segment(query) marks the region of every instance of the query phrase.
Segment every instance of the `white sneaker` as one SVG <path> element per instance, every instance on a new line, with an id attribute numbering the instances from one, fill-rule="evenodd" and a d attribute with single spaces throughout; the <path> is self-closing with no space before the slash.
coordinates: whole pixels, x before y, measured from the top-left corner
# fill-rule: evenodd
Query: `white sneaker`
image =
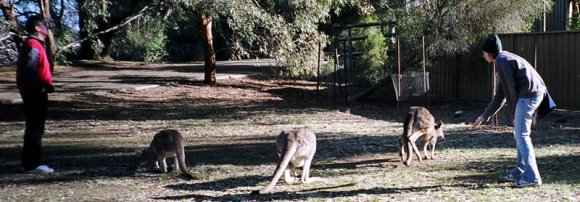
<path id="1" fill-rule="evenodd" d="M 28 171 L 29 173 L 38 174 L 44 174 L 53 173 L 54 171 L 55 170 L 51 168 L 46 165 L 41 165 L 36 168 L 32 170 Z"/>

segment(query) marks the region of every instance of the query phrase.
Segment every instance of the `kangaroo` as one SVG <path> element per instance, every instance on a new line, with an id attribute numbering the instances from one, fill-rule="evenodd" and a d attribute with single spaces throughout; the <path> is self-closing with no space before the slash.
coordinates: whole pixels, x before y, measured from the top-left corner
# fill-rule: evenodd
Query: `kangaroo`
<path id="1" fill-rule="evenodd" d="M 435 146 L 437 142 L 438 139 L 445 140 L 444 133 L 442 129 L 444 122 L 440 120 L 436 121 L 435 129 L 435 133 L 427 133 L 421 137 L 424 143 L 423 148 L 425 158 L 423 159 L 434 159 L 434 154 Z M 430 147 L 430 154 L 431 152 L 430 158 L 427 152 L 427 147 Z"/>
<path id="2" fill-rule="evenodd" d="M 438 137 L 444 138 L 444 134 L 442 130 L 443 122 L 439 120 L 436 125 L 434 118 L 426 108 L 420 107 L 411 107 L 404 121 L 404 131 L 399 140 L 400 148 L 399 156 L 406 166 L 410 166 L 411 165 L 413 153 L 417 155 L 419 161 L 422 162 L 422 158 L 418 149 L 415 143 L 418 138 L 422 138 L 424 142 L 424 153 L 426 158 L 430 158 L 427 155 L 427 147 L 431 146 L 431 158 L 435 158 L 433 154 Z M 407 154 L 405 154 L 405 149 L 407 150 Z M 402 156 L 406 155 L 406 159 Z"/>
<path id="3" fill-rule="evenodd" d="M 167 170 L 166 158 L 174 157 L 174 162 L 175 170 L 180 170 L 184 176 L 185 176 L 189 179 L 193 179 L 193 176 L 189 173 L 188 173 L 185 161 L 185 153 L 184 149 L 185 141 L 182 135 L 176 130 L 162 130 L 155 135 L 149 147 L 142 152 L 140 156 L 140 161 L 144 163 L 147 162 L 155 162 L 155 168 L 160 170 L 162 172 L 166 174 Z"/>
<path id="4" fill-rule="evenodd" d="M 258 191 L 258 190 L 252 192 L 252 194 L 261 194 L 270 193 L 284 172 L 285 183 L 293 184 L 297 181 L 297 176 L 294 170 L 297 167 L 302 167 L 302 174 L 300 180 L 301 183 L 306 183 L 310 182 L 309 176 L 310 168 L 316 149 L 316 138 L 315 134 L 304 128 L 296 128 L 289 131 L 282 131 L 277 137 L 276 146 L 279 159 L 275 172 L 269 184 Z M 291 176 L 290 170 L 295 177 Z"/>

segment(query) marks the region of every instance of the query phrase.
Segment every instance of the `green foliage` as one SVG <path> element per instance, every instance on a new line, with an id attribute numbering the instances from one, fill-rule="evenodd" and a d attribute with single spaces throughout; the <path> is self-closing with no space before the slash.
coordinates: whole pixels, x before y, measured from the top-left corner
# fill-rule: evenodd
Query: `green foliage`
<path id="1" fill-rule="evenodd" d="M 327 58 L 327 59 L 323 61 L 325 62 L 321 61 L 321 65 L 320 72 L 319 76 L 322 78 L 328 77 L 334 73 L 334 69 L 335 65 L 334 60 L 331 58 Z"/>
<path id="2" fill-rule="evenodd" d="M 568 30 L 580 30 L 580 11 L 576 9 L 574 9 L 569 23 Z M 576 5 L 574 6 L 578 6 L 580 5 Z"/>
<path id="3" fill-rule="evenodd" d="M 431 55 L 436 55 L 451 54 L 465 51 L 472 45 L 478 43 L 481 38 L 491 33 L 521 32 L 528 31 L 532 28 L 534 21 L 541 15 L 544 8 L 542 1 L 532 0 L 514 0 L 510 1 L 496 0 L 483 2 L 476 0 L 465 1 L 463 0 L 451 0 L 441 4 L 434 3 L 425 5 L 422 9 L 415 10 L 414 12 L 419 12 L 425 19 L 425 29 L 421 31 L 427 36 L 429 42 L 429 46 L 428 50 Z M 545 7 L 550 8 L 550 4 Z"/>
<path id="4" fill-rule="evenodd" d="M 201 45 L 202 34 L 200 31 L 199 17 L 182 5 L 173 5 L 173 14 L 169 16 L 166 21 L 167 25 L 167 28 L 165 32 L 167 36 L 167 40 L 166 49 L 168 54 L 166 59 L 170 61 L 203 61 L 203 49 Z M 228 50 L 222 48 L 221 41 L 222 32 L 227 30 L 222 30 L 217 26 L 213 33 L 219 33 L 215 35 L 214 44 L 216 50 Z M 228 55 L 224 53 L 228 51 L 216 51 L 218 59 L 222 58 L 224 57 L 220 57 L 221 54 Z"/>
<path id="5" fill-rule="evenodd" d="M 367 81 L 373 84 L 377 84 L 381 80 L 387 76 L 389 69 L 386 65 L 387 58 L 386 49 L 387 45 L 386 44 L 385 38 L 377 27 L 373 27 L 368 30 L 368 38 L 365 40 L 363 45 L 366 50 L 362 56 L 362 59 L 365 69 L 362 74 L 366 76 Z"/>
<path id="6" fill-rule="evenodd" d="M 77 32 L 75 30 L 66 28 L 68 29 L 66 30 L 60 31 L 61 35 L 56 35 L 54 36 L 56 44 L 56 47 L 60 47 L 64 45 L 68 44 L 76 40 L 76 36 Z M 76 58 L 77 50 L 78 52 L 78 46 L 77 48 L 73 48 L 64 50 L 62 53 L 57 55 L 55 59 L 55 60 L 59 62 L 59 64 L 62 64 L 69 65 L 72 58 Z"/>
<path id="7" fill-rule="evenodd" d="M 318 50 L 323 48 L 329 43 L 327 35 L 319 30 L 320 26 L 328 20 L 332 11 L 339 12 L 343 6 L 355 7 L 363 13 L 370 13 L 374 9 L 367 1 L 351 0 L 284 0 L 278 1 L 256 0 L 223 1 L 211 0 L 207 1 L 195 0 L 184 0 L 180 1 L 189 6 L 198 13 L 211 14 L 217 23 L 224 23 L 220 25 L 214 25 L 214 27 L 227 27 L 229 36 L 222 37 L 227 41 L 227 45 L 232 54 L 232 59 L 263 57 L 274 57 L 279 63 L 279 72 L 287 76 L 307 78 L 315 76 L 318 59 Z"/>
<path id="8" fill-rule="evenodd" d="M 497 0 L 486 1 L 474 0 L 422 1 L 408 1 L 406 5 L 397 0 L 387 1 L 387 5 L 393 5 L 390 11 L 395 13 L 398 24 L 397 31 L 401 39 L 403 65 L 407 67 L 417 67 L 421 65 L 422 59 L 422 37 L 425 36 L 426 45 L 427 63 L 431 59 L 441 56 L 460 53 L 468 50 L 471 46 L 476 45 L 487 35 L 491 33 L 522 32 L 530 30 L 535 20 L 541 15 L 544 8 L 543 1 L 531 0 L 515 0 L 511 1 Z M 550 8 L 550 4 L 545 7 Z"/>
<path id="9" fill-rule="evenodd" d="M 99 23 L 106 22 L 111 13 L 108 11 L 109 5 L 113 2 L 105 0 L 90 1 L 92 0 L 83 0 L 83 4 L 80 6 L 84 9 L 91 12 L 86 12 L 87 16 L 80 20 L 82 20 L 84 24 L 85 31 L 91 33 L 99 28 Z"/>
<path id="10" fill-rule="evenodd" d="M 232 1 L 215 6 L 219 9 L 219 16 L 225 18 L 227 24 L 233 33 L 228 43 L 234 58 L 249 58 L 263 56 L 270 56 L 276 58 L 281 65 L 280 73 L 290 76 L 299 77 L 309 77 L 314 76 L 318 61 L 318 52 L 319 45 L 324 47 L 327 42 L 326 36 L 319 32 L 317 24 L 324 21 L 329 15 L 330 3 L 326 1 L 305 0 L 293 1 L 283 1 L 271 2 L 261 1 L 262 4 L 254 4 L 253 1 Z"/>
<path id="11" fill-rule="evenodd" d="M 352 70 L 357 78 L 357 81 L 375 85 L 388 75 L 387 56 L 386 51 L 387 47 L 387 43 L 386 39 L 381 31 L 380 27 L 367 27 L 355 31 L 354 36 L 366 36 L 366 39 L 358 43 L 354 43 L 353 48 L 363 53 L 358 57 L 354 57 Z"/>
<path id="12" fill-rule="evenodd" d="M 580 19 L 579 21 L 578 17 L 570 21 L 570 24 L 568 30 L 580 30 Z"/>
<path id="13" fill-rule="evenodd" d="M 165 46 L 167 39 L 167 35 L 165 34 L 166 24 L 159 16 L 148 16 L 146 15 L 137 22 L 132 24 L 125 29 L 123 34 L 120 38 L 118 36 L 114 42 L 115 48 L 114 53 L 118 59 L 129 60 L 134 60 L 152 62 L 160 61 L 166 54 Z"/>

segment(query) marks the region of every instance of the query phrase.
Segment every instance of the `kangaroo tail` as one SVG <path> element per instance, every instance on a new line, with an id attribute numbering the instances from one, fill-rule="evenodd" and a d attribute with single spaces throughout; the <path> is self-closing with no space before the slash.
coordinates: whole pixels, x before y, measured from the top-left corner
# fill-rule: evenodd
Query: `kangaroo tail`
<path id="1" fill-rule="evenodd" d="M 287 142 L 289 143 L 285 150 L 282 154 L 281 159 L 278 164 L 272 179 L 269 184 L 265 187 L 259 190 L 259 193 L 262 194 L 270 192 L 274 187 L 286 169 L 291 159 L 294 155 L 297 150 L 298 146 L 297 143 L 293 142 Z"/>

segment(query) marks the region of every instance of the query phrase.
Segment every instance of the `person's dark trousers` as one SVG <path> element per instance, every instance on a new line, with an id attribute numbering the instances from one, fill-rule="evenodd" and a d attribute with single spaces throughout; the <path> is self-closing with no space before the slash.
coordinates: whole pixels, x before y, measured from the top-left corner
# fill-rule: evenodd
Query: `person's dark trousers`
<path id="1" fill-rule="evenodd" d="M 45 122 L 47 114 L 48 95 L 44 92 L 38 93 L 22 92 L 21 90 L 20 94 L 24 104 L 25 110 L 25 127 L 23 149 L 21 165 L 24 170 L 32 170 L 42 164 L 42 145 L 41 141 L 45 128 Z"/>

